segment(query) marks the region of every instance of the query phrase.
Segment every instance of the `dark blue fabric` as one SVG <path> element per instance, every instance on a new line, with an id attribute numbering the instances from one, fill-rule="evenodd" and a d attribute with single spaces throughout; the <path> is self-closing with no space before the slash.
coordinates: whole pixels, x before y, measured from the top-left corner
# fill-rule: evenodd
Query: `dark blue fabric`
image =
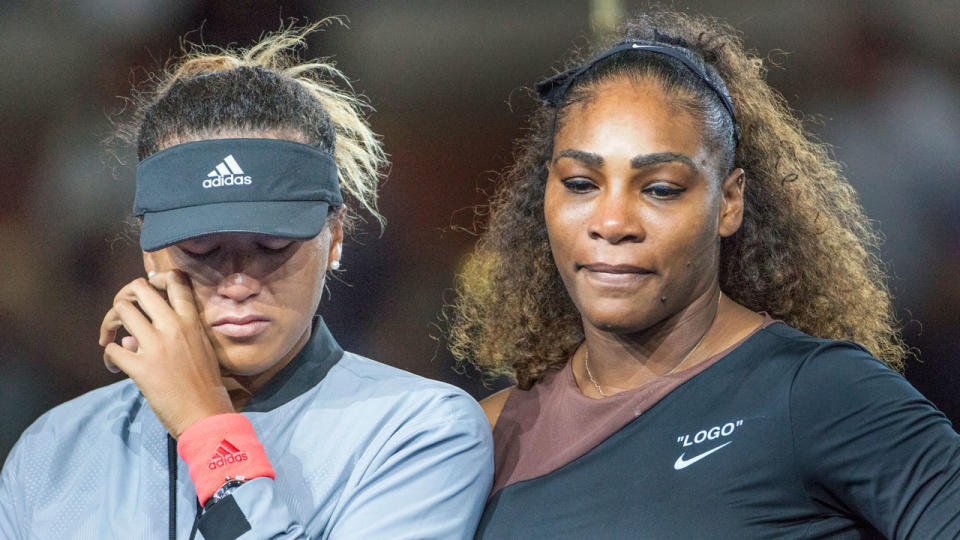
<path id="1" fill-rule="evenodd" d="M 255 393 L 244 407 L 244 412 L 262 412 L 271 410 L 288 402 L 319 384 L 333 365 L 339 361 L 344 352 L 331 334 L 322 318 L 318 316 L 314 320 L 311 336 L 309 340 L 294 358 Z"/>
<path id="2" fill-rule="evenodd" d="M 322 230 L 331 209 L 343 204 L 335 161 L 330 154 L 312 146 L 284 140 L 249 138 L 203 140 L 172 146 L 149 157 L 138 164 L 134 214 L 142 217 L 140 244 L 143 251 L 154 251 L 187 239 L 213 233 L 255 233 L 302 240 L 312 238 Z"/>
<path id="3" fill-rule="evenodd" d="M 343 203 L 339 188 L 336 165 L 331 155 L 308 145 L 284 140 L 249 138 L 198 140 L 170 147 L 147 158 L 138 164 L 136 192 L 133 211 L 135 215 L 181 208 L 228 202 L 281 201 L 325 201 L 336 207 Z M 250 183 L 204 187 L 204 183 L 228 155 L 232 156 L 242 168 L 242 173 L 234 176 L 250 177 Z"/>
<path id="4" fill-rule="evenodd" d="M 252 529 L 243 512 L 232 495 L 228 495 L 205 511 L 199 521 L 199 530 L 205 540 L 234 540 Z"/>

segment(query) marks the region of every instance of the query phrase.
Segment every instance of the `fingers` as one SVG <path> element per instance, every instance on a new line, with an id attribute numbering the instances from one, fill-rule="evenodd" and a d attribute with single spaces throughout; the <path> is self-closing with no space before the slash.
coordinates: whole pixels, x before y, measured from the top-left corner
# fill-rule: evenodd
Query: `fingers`
<path id="1" fill-rule="evenodd" d="M 136 320 L 130 320 L 142 331 L 146 330 L 146 325 L 140 324 L 145 318 L 133 304 L 137 304 L 141 306 L 151 319 L 155 320 L 162 309 L 161 304 L 165 304 L 162 298 L 144 279 L 140 278 L 128 284 L 119 291 L 114 299 L 113 305 L 104 317 L 100 327 L 98 342 L 100 346 L 105 347 L 108 343 L 115 342 L 118 331 L 125 327 L 129 333 L 134 334 L 138 332 L 135 328 L 124 324 L 122 313 L 127 313 L 130 318 L 135 310 L 139 316 Z M 132 307 L 134 310 L 117 309 L 121 304 L 127 307 Z M 151 324 L 147 320 L 147 325 Z"/>
<path id="2" fill-rule="evenodd" d="M 104 347 L 108 343 L 115 341 L 117 333 L 123 325 L 118 312 L 112 307 L 103 318 L 100 329 L 98 342 L 100 346 Z M 135 301 L 137 297 L 129 290 L 130 284 L 121 289 L 114 298 L 113 305 L 122 300 Z"/>
<path id="3" fill-rule="evenodd" d="M 123 326 L 132 334 L 148 331 L 148 327 L 140 323 L 145 320 L 141 314 L 138 318 L 139 310 L 126 308 L 138 305 L 149 318 L 147 322 L 159 328 L 176 324 L 175 317 L 192 322 L 199 320 L 191 286 L 185 275 L 177 270 L 152 274 L 149 281 L 139 278 L 130 283 L 118 292 L 114 300 L 114 305 L 104 318 L 100 328 L 99 345 L 104 346 L 108 343 L 115 341 L 118 330 Z M 126 325 L 126 321 L 137 325 L 139 329 Z M 122 305 L 126 307 L 117 309 Z M 124 314 L 128 319 L 124 320 Z"/>
<path id="4" fill-rule="evenodd" d="M 119 373 L 121 372 L 120 368 L 115 365 L 107 356 L 108 355 L 104 354 L 103 361 L 106 369 L 112 373 Z"/>
<path id="5" fill-rule="evenodd" d="M 132 336 L 126 336 L 121 339 L 120 345 L 125 349 L 135 353 L 139 351 L 139 342 L 136 337 Z"/>
<path id="6" fill-rule="evenodd" d="M 112 310 L 116 313 L 122 325 L 133 336 L 139 340 L 146 341 L 150 339 L 155 331 L 154 327 L 150 320 L 131 302 L 126 300 L 121 300 L 115 304 Z"/>
<path id="7" fill-rule="evenodd" d="M 134 371 L 139 367 L 136 353 L 130 351 L 115 343 L 110 342 L 106 345 L 103 356 L 104 364 L 109 371 L 116 373 L 122 371 L 135 380 L 136 378 Z"/>
<path id="8" fill-rule="evenodd" d="M 103 347 L 115 340 L 118 330 L 122 327 L 122 323 L 118 315 L 115 310 L 111 308 L 107 313 L 101 324 L 98 342 L 101 347 Z"/>
<path id="9" fill-rule="evenodd" d="M 155 325 L 171 322 L 172 316 L 170 306 L 159 291 L 143 278 L 138 278 L 130 283 L 119 292 L 114 303 L 115 308 L 125 301 L 137 304 Z M 136 333 L 128 327 L 132 334 Z"/>
<path id="10" fill-rule="evenodd" d="M 137 336 L 141 339 L 148 339 L 154 330 L 152 324 L 134 304 L 131 300 L 121 298 L 116 300 L 114 305 L 106 314 L 101 324 L 98 343 L 102 346 L 115 341 L 117 333 L 122 326 L 132 335 Z"/>
<path id="11" fill-rule="evenodd" d="M 129 370 L 135 364 L 142 345 L 146 344 L 149 349 L 158 338 L 157 332 L 180 327 L 183 322 L 198 322 L 199 318 L 191 285 L 184 273 L 177 271 L 168 271 L 160 273 L 151 273 L 149 280 L 138 278 L 127 285 L 116 294 L 112 308 L 105 315 L 100 327 L 99 344 L 104 347 L 104 363 L 111 372 L 123 371 L 132 376 Z M 123 338 L 120 344 L 115 343 L 118 333 L 122 327 L 131 335 Z"/>
<path id="12" fill-rule="evenodd" d="M 176 270 L 166 272 L 156 273 L 150 276 L 149 283 L 155 288 L 166 292 L 169 304 L 180 317 L 187 321 L 195 321 L 199 319 L 198 311 L 190 282 L 182 272 Z"/>

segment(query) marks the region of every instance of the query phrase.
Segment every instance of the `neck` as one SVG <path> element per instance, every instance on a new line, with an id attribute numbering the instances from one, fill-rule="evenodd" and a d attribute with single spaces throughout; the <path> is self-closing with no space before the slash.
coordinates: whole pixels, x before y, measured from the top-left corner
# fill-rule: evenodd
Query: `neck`
<path id="1" fill-rule="evenodd" d="M 250 375 L 242 375 L 226 374 L 221 377 L 231 399 L 234 409 L 238 412 L 242 411 L 253 395 L 276 375 L 280 371 L 289 364 L 292 359 L 302 350 L 311 337 L 311 326 L 308 325 L 304 333 L 287 354 L 269 368 L 261 373 Z"/>
<path id="2" fill-rule="evenodd" d="M 644 330 L 630 334 L 615 334 L 599 330 L 585 325 L 585 341 L 574 357 L 574 374 L 584 393 L 593 397 L 600 397 L 586 371 L 583 361 L 588 353 L 590 372 L 606 396 L 637 387 L 645 383 L 676 371 L 694 366 L 711 356 L 711 351 L 715 351 L 716 327 L 722 325 L 723 314 L 733 302 L 722 296 L 718 286 L 714 285 L 679 312 Z"/>

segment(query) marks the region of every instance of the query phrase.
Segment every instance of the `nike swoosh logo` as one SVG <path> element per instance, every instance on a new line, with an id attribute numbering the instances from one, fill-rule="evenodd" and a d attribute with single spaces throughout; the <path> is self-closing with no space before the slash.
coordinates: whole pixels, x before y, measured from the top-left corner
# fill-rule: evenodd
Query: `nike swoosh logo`
<path id="1" fill-rule="evenodd" d="M 685 460 L 683 453 L 678 457 L 674 465 L 674 470 L 680 470 L 689 466 L 732 443 L 734 441 L 728 441 L 728 442 L 691 458 Z"/>

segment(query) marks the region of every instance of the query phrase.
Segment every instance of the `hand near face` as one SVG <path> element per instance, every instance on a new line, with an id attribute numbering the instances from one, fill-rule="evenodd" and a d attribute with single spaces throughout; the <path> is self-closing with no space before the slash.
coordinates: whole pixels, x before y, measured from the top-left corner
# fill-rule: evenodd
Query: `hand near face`
<path id="1" fill-rule="evenodd" d="M 189 281 L 182 272 L 174 270 L 154 274 L 149 279 L 139 278 L 126 285 L 115 297 L 113 306 L 106 314 L 100 329 L 99 344 L 104 347 L 104 362 L 111 371 L 123 371 L 134 381 L 159 419 L 174 439 L 195 422 L 212 415 L 235 412 L 221 378 L 219 362 L 202 325 Z M 131 334 L 119 344 L 114 342 L 118 331 L 122 326 Z M 167 300 L 160 292 L 166 292 Z"/>

